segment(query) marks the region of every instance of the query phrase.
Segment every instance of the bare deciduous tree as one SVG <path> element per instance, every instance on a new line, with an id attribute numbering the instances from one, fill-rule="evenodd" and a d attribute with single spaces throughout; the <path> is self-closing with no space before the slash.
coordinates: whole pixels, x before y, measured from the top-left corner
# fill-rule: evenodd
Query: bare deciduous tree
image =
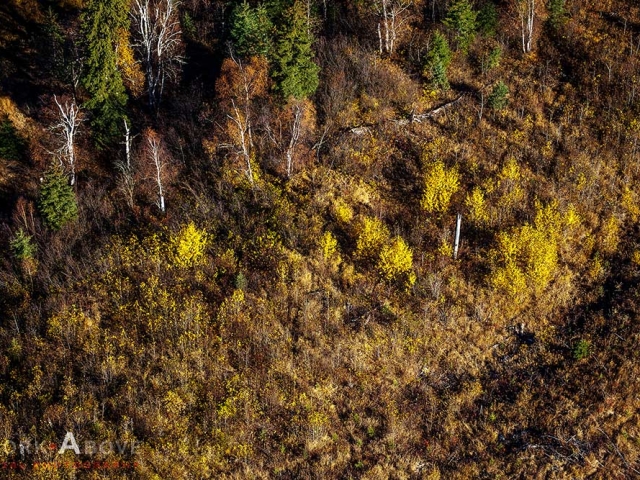
<path id="1" fill-rule="evenodd" d="M 384 53 L 393 54 L 400 29 L 405 25 L 408 20 L 407 10 L 412 6 L 414 0 L 377 0 L 373 3 L 380 19 L 377 26 L 380 54 Z"/>
<path id="2" fill-rule="evenodd" d="M 167 172 L 166 167 L 168 163 L 168 154 L 160 137 L 154 130 L 147 129 L 144 134 L 145 140 L 144 151 L 144 155 L 150 167 L 151 175 L 157 189 L 157 195 L 158 199 L 157 204 L 161 211 L 165 213 L 165 190 L 164 185 Z"/>
<path id="3" fill-rule="evenodd" d="M 245 63 L 233 54 L 223 62 L 221 75 L 216 85 L 217 92 L 222 100 L 220 104 L 223 110 L 227 110 L 225 123 L 223 130 L 224 143 L 220 144 L 234 150 L 237 156 L 242 158 L 244 166 L 244 173 L 253 185 L 254 175 L 252 164 L 253 140 L 253 113 L 255 100 L 266 93 L 268 89 L 268 65 L 264 59 L 255 56 Z"/>
<path id="4" fill-rule="evenodd" d="M 285 160 L 284 166 L 287 179 L 293 175 L 296 164 L 302 162 L 311 151 L 312 140 L 315 128 L 315 111 L 312 104 L 309 100 L 290 101 L 281 111 L 279 115 L 274 116 L 273 125 L 266 125 L 266 131 L 277 152 L 283 155 Z"/>
<path id="5" fill-rule="evenodd" d="M 120 175 L 118 179 L 118 187 L 124 195 L 128 205 L 130 208 L 134 208 L 134 198 L 136 179 L 135 181 L 134 170 L 132 159 L 132 138 L 130 128 L 125 117 L 124 121 L 125 131 L 125 139 L 124 143 L 125 147 L 125 162 L 119 161 L 116 164 L 116 168 L 120 171 Z"/>
<path id="6" fill-rule="evenodd" d="M 65 101 L 62 105 L 54 94 L 54 99 L 59 111 L 58 123 L 51 126 L 51 130 L 59 132 L 63 144 L 56 152 L 59 156 L 61 165 L 63 168 L 67 167 L 70 175 L 70 185 L 74 186 L 76 179 L 76 165 L 75 138 L 77 134 L 78 127 L 81 123 L 80 110 L 74 99 Z"/>
<path id="7" fill-rule="evenodd" d="M 150 105 L 155 109 L 159 105 L 165 85 L 167 79 L 177 79 L 179 72 L 179 67 L 183 62 L 181 32 L 178 11 L 179 0 L 135 0 L 133 7 L 133 21 L 136 31 L 136 40 L 134 46 L 140 50 L 144 67 Z"/>
<path id="8" fill-rule="evenodd" d="M 293 156 L 294 150 L 299 141 L 300 137 L 300 128 L 302 116 L 302 111 L 299 105 L 295 105 L 294 107 L 293 121 L 292 123 L 290 140 L 286 150 L 287 168 L 287 177 L 290 178 L 291 176 L 293 164 Z"/>
<path id="9" fill-rule="evenodd" d="M 232 99 L 232 113 L 227 114 L 228 119 L 235 125 L 239 147 L 246 167 L 246 174 L 252 185 L 254 182 L 254 177 L 251 164 L 251 156 L 250 149 L 252 148 L 251 133 L 251 124 L 249 115 L 245 112 L 245 114 L 241 113 L 236 104 L 234 99 Z"/>

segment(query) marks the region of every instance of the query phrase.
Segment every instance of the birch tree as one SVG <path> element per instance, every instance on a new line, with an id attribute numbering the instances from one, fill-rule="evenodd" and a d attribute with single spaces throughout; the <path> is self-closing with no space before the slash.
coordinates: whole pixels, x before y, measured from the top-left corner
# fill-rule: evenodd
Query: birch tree
<path id="1" fill-rule="evenodd" d="M 59 113 L 58 121 L 50 128 L 54 131 L 58 132 L 58 136 L 62 141 L 62 146 L 55 152 L 59 155 L 61 167 L 68 171 L 70 176 L 69 183 L 72 187 L 76 180 L 76 163 L 75 140 L 81 120 L 80 115 L 80 110 L 75 101 L 76 100 L 67 100 L 62 105 L 54 94 L 54 100 L 57 106 Z"/>
<path id="2" fill-rule="evenodd" d="M 232 55 L 223 62 L 220 78 L 216 84 L 216 90 L 220 99 L 220 106 L 225 113 L 225 120 L 222 126 L 220 142 L 221 146 L 231 149 L 235 156 L 242 159 L 244 173 L 252 185 L 254 181 L 254 173 L 252 163 L 254 144 L 254 105 L 257 99 L 267 94 L 268 88 L 268 65 L 264 57 L 252 57 L 246 62 L 236 56 Z"/>
<path id="3" fill-rule="evenodd" d="M 517 6 L 521 27 L 521 32 L 522 48 L 524 53 L 529 53 L 532 49 L 532 44 L 534 31 L 535 9 L 535 0 L 517 0 L 518 4 Z"/>
<path id="4" fill-rule="evenodd" d="M 283 166 L 286 177 L 290 178 L 305 160 L 309 161 L 312 157 L 311 152 L 312 137 L 315 132 L 316 117 L 313 103 L 307 99 L 301 100 L 292 99 L 274 118 L 266 128 L 269 137 L 275 147 L 276 152 L 284 159 Z"/>
<path id="5" fill-rule="evenodd" d="M 183 62 L 181 32 L 178 12 L 179 0 L 135 0 L 133 7 L 133 21 L 136 33 L 136 39 L 134 45 L 139 51 L 145 71 L 149 103 L 152 108 L 158 109 L 167 80 L 176 80 L 180 71 L 180 66 Z"/>
<path id="6" fill-rule="evenodd" d="M 125 133 L 124 137 L 125 155 L 125 161 L 118 161 L 116 164 L 116 168 L 120 171 L 120 175 L 118 179 L 118 187 L 123 194 L 130 208 L 134 208 L 134 198 L 136 181 L 134 175 L 134 168 L 132 158 L 132 144 L 133 138 L 131 134 L 131 129 L 125 117 L 124 122 Z"/>
<path id="7" fill-rule="evenodd" d="M 153 129 L 147 129 L 144 135 L 145 139 L 144 152 L 144 156 L 148 164 L 151 178 L 155 186 L 157 194 L 157 204 L 162 213 L 165 213 L 165 183 L 167 174 L 168 154 L 160 136 Z"/>
<path id="8" fill-rule="evenodd" d="M 294 150 L 300 139 L 301 128 L 300 130 L 302 115 L 302 111 L 300 105 L 295 104 L 293 108 L 293 120 L 291 126 L 291 132 L 290 139 L 286 151 L 286 164 L 287 178 L 291 177 L 293 166 L 293 156 Z"/>
<path id="9" fill-rule="evenodd" d="M 402 28 L 409 20 L 408 10 L 413 4 L 415 0 L 375 0 L 374 7 L 378 16 L 377 31 L 379 42 L 379 48 L 380 54 L 386 53 L 390 55 L 394 53 L 399 34 Z"/>

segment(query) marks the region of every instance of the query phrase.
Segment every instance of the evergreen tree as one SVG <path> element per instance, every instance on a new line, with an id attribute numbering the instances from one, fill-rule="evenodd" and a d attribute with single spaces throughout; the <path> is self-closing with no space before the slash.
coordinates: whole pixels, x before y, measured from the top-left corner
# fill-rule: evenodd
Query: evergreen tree
<path id="1" fill-rule="evenodd" d="M 41 189 L 38 206 L 41 214 L 47 226 L 54 230 L 58 230 L 68 222 L 77 218 L 77 206 L 74 192 L 67 179 L 60 168 L 53 168 L 46 173 Z"/>
<path id="2" fill-rule="evenodd" d="M 294 0 L 265 0 L 263 4 L 267 12 L 268 16 L 274 24 L 280 24 L 283 19 L 283 16 L 287 14 L 288 9 L 295 3 Z"/>
<path id="3" fill-rule="evenodd" d="M 502 56 L 502 50 L 500 46 L 496 46 L 496 47 L 482 57 L 481 64 L 482 73 L 486 73 L 491 70 L 499 66 Z"/>
<path id="4" fill-rule="evenodd" d="M 5 117 L 4 119 L 0 119 L 0 159 L 12 160 L 17 161 L 21 158 L 26 146 L 24 139 L 20 136 L 10 120 Z"/>
<path id="5" fill-rule="evenodd" d="M 472 42 L 477 27 L 476 22 L 478 13 L 473 10 L 469 0 L 454 0 L 450 7 L 444 20 L 444 24 L 455 32 L 455 37 L 458 47 L 465 53 Z"/>
<path id="6" fill-rule="evenodd" d="M 318 76 L 320 68 L 313 61 L 314 53 L 312 47 L 314 38 L 309 29 L 306 7 L 303 2 L 296 0 L 284 17 L 289 24 L 280 35 L 275 54 L 273 75 L 276 82 L 276 87 L 285 98 L 293 97 L 300 99 L 312 95 L 317 89 L 319 82 Z"/>
<path id="7" fill-rule="evenodd" d="M 125 112 L 127 97 L 121 74 L 117 67 L 116 46 L 118 42 L 118 32 L 129 28 L 129 4 L 127 0 L 89 0 L 82 18 L 82 29 L 86 44 L 87 54 L 85 64 L 85 70 L 82 83 L 92 97 L 85 105 L 93 114 L 92 126 L 99 146 L 103 146 L 113 141 L 119 132 Z"/>
<path id="8" fill-rule="evenodd" d="M 14 256 L 19 260 L 27 260 L 33 258 L 36 251 L 36 247 L 33 242 L 31 236 L 24 232 L 24 231 L 21 227 L 15 234 L 10 241 L 10 249 Z"/>
<path id="9" fill-rule="evenodd" d="M 69 66 L 65 60 L 65 46 L 66 41 L 64 33 L 58 22 L 58 17 L 50 5 L 45 14 L 44 21 L 42 25 L 42 43 L 43 41 L 42 50 L 45 54 L 43 56 L 43 62 L 57 78 L 64 82 L 69 80 Z"/>
<path id="10" fill-rule="evenodd" d="M 495 6 L 492 2 L 485 3 L 478 13 L 477 18 L 477 27 L 481 34 L 487 37 L 491 37 L 496 34 L 498 22 L 498 12 Z"/>
<path id="11" fill-rule="evenodd" d="M 271 34 L 273 29 L 273 25 L 268 15 L 266 7 L 262 4 L 253 9 L 246 1 L 238 5 L 234 11 L 232 17 L 231 36 L 237 53 L 242 56 L 250 56 L 259 55 L 266 56 L 272 51 L 272 41 Z"/>
<path id="12" fill-rule="evenodd" d="M 427 54 L 424 73 L 434 86 L 446 90 L 449 88 L 449 84 L 446 72 L 451 60 L 451 52 L 446 37 L 439 32 L 435 32 L 430 49 Z"/>
<path id="13" fill-rule="evenodd" d="M 499 110 L 503 109 L 507 105 L 508 101 L 507 97 L 509 90 L 507 86 L 503 81 L 499 81 L 495 86 L 492 91 L 488 98 L 488 104 L 492 109 Z"/>
<path id="14" fill-rule="evenodd" d="M 556 29 L 561 26 L 566 20 L 567 13 L 565 8 L 566 0 L 549 0 L 548 5 L 549 15 L 548 20 L 549 24 L 552 28 Z"/>

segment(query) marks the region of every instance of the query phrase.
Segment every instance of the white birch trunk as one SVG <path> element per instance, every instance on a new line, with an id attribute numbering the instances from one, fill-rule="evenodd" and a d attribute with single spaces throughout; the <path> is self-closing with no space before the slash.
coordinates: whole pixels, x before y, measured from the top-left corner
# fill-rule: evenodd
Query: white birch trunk
<path id="1" fill-rule="evenodd" d="M 75 137 L 77 133 L 77 129 L 80 123 L 79 115 L 80 111 L 74 100 L 70 102 L 66 101 L 63 107 L 54 94 L 54 100 L 59 110 L 60 114 L 59 123 L 55 124 L 52 128 L 56 130 L 60 130 L 63 141 L 63 145 L 58 151 L 61 157 L 61 161 L 66 162 L 70 176 L 70 186 L 75 185 L 76 175 Z"/>

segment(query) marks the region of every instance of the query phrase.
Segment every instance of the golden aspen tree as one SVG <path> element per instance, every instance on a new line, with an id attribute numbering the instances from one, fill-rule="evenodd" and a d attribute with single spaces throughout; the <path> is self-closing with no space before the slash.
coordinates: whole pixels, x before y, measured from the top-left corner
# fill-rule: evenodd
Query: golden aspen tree
<path id="1" fill-rule="evenodd" d="M 449 206 L 452 196 L 459 190 L 459 174 L 456 168 L 447 168 L 442 161 L 437 161 L 428 167 L 425 177 L 423 194 L 421 201 L 421 207 L 426 211 L 430 213 L 442 213 L 446 211 Z"/>
<path id="2" fill-rule="evenodd" d="M 171 237 L 170 241 L 173 251 L 174 264 L 180 267 L 192 267 L 200 264 L 204 261 L 207 245 L 209 241 L 209 237 L 207 233 L 204 229 L 198 229 L 192 221 L 181 228 L 180 231 Z"/>

